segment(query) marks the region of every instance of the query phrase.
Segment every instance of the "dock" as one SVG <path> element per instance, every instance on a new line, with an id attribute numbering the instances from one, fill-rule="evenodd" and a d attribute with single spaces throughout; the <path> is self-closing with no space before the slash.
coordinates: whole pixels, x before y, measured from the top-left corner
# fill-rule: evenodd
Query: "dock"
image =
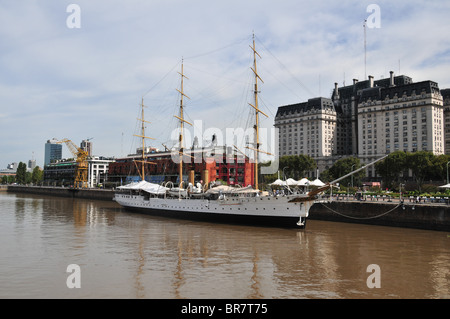
<path id="1" fill-rule="evenodd" d="M 40 195 L 54 196 L 74 198 L 84 199 L 99 200 L 105 200 L 112 201 L 114 195 L 114 191 L 110 189 L 76 188 L 55 187 L 47 186 L 33 186 L 13 185 L 9 185 L 6 191 L 13 193 L 20 193 Z"/>

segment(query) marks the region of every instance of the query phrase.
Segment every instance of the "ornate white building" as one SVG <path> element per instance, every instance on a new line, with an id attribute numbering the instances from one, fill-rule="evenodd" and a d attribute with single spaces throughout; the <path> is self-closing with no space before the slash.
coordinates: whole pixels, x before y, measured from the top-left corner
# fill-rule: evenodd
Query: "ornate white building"
<path id="1" fill-rule="evenodd" d="M 430 151 L 437 155 L 445 153 L 446 146 L 445 123 L 450 127 L 450 107 L 444 120 L 444 100 L 436 82 L 431 81 L 413 82 L 411 78 L 403 75 L 395 77 L 392 71 L 390 77 L 376 81 L 371 76 L 365 81 L 354 80 L 352 85 L 339 88 L 336 82 L 331 99 L 322 97 L 311 99 L 307 102 L 279 107 L 275 120 L 275 127 L 279 128 L 279 156 L 303 154 L 313 157 L 316 161 L 320 171 L 327 169 L 339 158 L 356 155 L 363 163 L 368 163 L 386 154 L 399 150 L 410 152 L 421 151 Z M 375 177 L 374 167 L 367 170 L 367 177 Z M 450 139 L 450 128 L 448 128 L 448 139 Z M 448 94 L 447 101 L 450 101 L 450 91 Z M 450 142 L 446 141 L 449 148 Z"/>

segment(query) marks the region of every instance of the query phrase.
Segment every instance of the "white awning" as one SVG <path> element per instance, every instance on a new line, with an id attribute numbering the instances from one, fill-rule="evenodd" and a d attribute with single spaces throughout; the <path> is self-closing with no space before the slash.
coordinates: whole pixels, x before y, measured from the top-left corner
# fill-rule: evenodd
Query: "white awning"
<path id="1" fill-rule="evenodd" d="M 318 186 L 320 187 L 325 185 L 325 183 L 324 183 L 318 179 L 315 180 L 309 184 L 313 186 Z"/>
<path id="2" fill-rule="evenodd" d="M 209 189 L 205 193 L 210 193 L 217 194 L 221 192 L 224 193 L 259 193 L 259 190 L 254 190 L 251 186 L 245 187 L 233 187 L 224 185 L 220 185 Z"/>
<path id="3" fill-rule="evenodd" d="M 307 178 L 303 178 L 297 182 L 297 185 L 302 186 L 307 186 L 311 183 L 310 182 Z"/>
<path id="4" fill-rule="evenodd" d="M 154 194 L 164 194 L 169 189 L 165 187 L 158 184 L 151 183 L 144 181 L 139 181 L 141 182 L 136 182 L 128 184 L 123 186 L 119 186 L 118 189 L 142 190 L 149 193 Z"/>
<path id="5" fill-rule="evenodd" d="M 294 186 L 298 185 L 298 181 L 295 180 L 291 178 L 290 178 L 286 180 L 286 184 L 290 186 Z"/>
<path id="6" fill-rule="evenodd" d="M 286 182 L 279 179 L 277 179 L 277 180 L 270 184 L 271 185 L 281 186 L 285 186 L 286 184 Z"/>

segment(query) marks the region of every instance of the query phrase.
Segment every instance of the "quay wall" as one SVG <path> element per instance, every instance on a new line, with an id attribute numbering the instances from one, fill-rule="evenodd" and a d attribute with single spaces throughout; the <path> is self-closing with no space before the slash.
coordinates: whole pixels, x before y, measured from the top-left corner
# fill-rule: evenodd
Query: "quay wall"
<path id="1" fill-rule="evenodd" d="M 403 202 L 405 203 L 389 203 L 358 201 L 336 201 L 327 203 L 315 203 L 310 210 L 309 219 L 375 225 L 389 226 L 444 231 L 450 231 L 450 206 L 446 204 L 430 204 Z"/>
<path id="2" fill-rule="evenodd" d="M 333 202 L 316 203 L 310 208 L 309 219 L 314 220 L 320 220 L 364 224 L 389 226 L 444 231 L 450 231 L 450 206 L 446 204 L 415 203 L 407 202 L 402 203 L 355 201 L 331 201 Z M 113 190 L 95 189 L 75 189 L 71 188 L 10 185 L 7 189 L 8 192 L 67 197 L 73 198 L 112 201 L 114 194 Z"/>
<path id="3" fill-rule="evenodd" d="M 80 189 L 57 187 L 31 186 L 9 185 L 7 192 L 34 194 L 41 195 L 54 196 L 76 198 L 84 199 L 101 200 L 112 200 L 114 195 L 113 191 L 109 189 Z"/>

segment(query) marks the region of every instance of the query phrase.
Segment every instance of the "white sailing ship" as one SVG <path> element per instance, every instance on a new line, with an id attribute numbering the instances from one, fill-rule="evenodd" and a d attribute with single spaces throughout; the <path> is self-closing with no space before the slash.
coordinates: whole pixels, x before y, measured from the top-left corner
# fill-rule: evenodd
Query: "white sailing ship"
<path id="1" fill-rule="evenodd" d="M 255 49 L 255 39 L 251 48 L 253 52 L 254 64 L 252 70 L 255 76 L 254 91 L 254 104 L 249 104 L 255 111 L 256 118 L 255 131 L 255 148 L 247 147 L 255 151 L 255 168 L 254 187 L 233 187 L 222 185 L 205 190 L 202 185 L 182 187 L 183 182 L 177 187 L 168 187 L 171 182 L 164 185 L 150 183 L 145 180 L 144 164 L 147 163 L 144 153 L 146 136 L 144 122 L 144 106 L 142 100 L 142 135 L 136 135 L 142 138 L 141 177 L 141 181 L 118 187 L 114 199 L 117 203 L 128 209 L 161 216 L 231 223 L 239 223 L 244 222 L 254 224 L 281 225 L 304 228 L 310 209 L 315 202 L 318 195 L 340 180 L 365 168 L 363 167 L 332 182 L 308 192 L 299 192 L 276 196 L 267 192 L 263 192 L 258 189 L 258 153 L 262 152 L 259 148 L 259 113 L 266 115 L 258 108 L 258 75 L 256 65 L 256 56 L 260 56 Z M 184 76 L 182 63 L 181 72 L 181 91 L 180 116 L 175 116 L 180 122 L 180 158 L 184 156 L 183 149 L 183 124 L 188 123 L 183 116 L 183 98 L 186 96 L 183 91 L 183 82 Z M 183 171 L 182 160 L 179 160 L 179 180 L 182 181 Z"/>

